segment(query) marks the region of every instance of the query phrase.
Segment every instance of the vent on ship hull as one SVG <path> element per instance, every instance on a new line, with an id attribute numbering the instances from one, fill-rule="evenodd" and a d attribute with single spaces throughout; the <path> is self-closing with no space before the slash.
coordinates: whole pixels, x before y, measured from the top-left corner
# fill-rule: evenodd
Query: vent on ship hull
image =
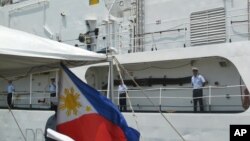
<path id="1" fill-rule="evenodd" d="M 225 15 L 225 9 L 223 8 L 215 8 L 217 9 L 213 9 L 204 11 L 195 12 L 191 14 L 190 21 L 190 32 L 191 46 L 202 45 L 217 43 L 222 43 L 226 41 L 226 25 L 225 20 L 226 22 Z"/>

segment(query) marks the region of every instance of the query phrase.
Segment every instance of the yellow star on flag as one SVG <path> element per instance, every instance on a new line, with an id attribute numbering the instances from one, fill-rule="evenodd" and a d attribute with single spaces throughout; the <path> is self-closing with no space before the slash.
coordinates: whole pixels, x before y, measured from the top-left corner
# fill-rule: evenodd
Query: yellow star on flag
<path id="1" fill-rule="evenodd" d="M 92 111 L 92 110 L 91 106 L 86 106 L 85 111 L 88 112 Z"/>

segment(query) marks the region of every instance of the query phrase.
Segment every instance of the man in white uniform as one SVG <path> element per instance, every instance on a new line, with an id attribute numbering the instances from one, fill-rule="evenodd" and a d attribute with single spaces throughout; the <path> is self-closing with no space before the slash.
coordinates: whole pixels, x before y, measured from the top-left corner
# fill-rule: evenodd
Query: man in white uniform
<path id="1" fill-rule="evenodd" d="M 193 75 L 191 79 L 191 83 L 193 87 L 193 98 L 194 108 L 194 112 L 197 112 L 197 102 L 199 102 L 200 110 L 202 112 L 204 111 L 203 98 L 202 99 L 203 95 L 203 92 L 202 87 L 206 86 L 205 85 L 205 81 L 206 82 L 203 76 L 198 73 L 198 68 L 194 67 L 192 68 L 193 74 Z"/>
<path id="2" fill-rule="evenodd" d="M 126 101 L 126 97 L 127 87 L 124 83 L 123 84 L 121 80 L 120 83 L 120 84 L 118 88 L 119 97 L 120 97 L 119 101 L 120 105 L 120 111 L 126 111 L 127 110 Z"/>
<path id="3" fill-rule="evenodd" d="M 12 80 L 10 80 L 8 81 L 7 92 L 8 92 L 7 97 L 7 103 L 10 109 L 11 108 L 13 107 L 12 102 L 12 96 L 15 90 L 13 83 L 12 85 Z"/>
<path id="4" fill-rule="evenodd" d="M 56 88 L 55 79 L 53 78 L 51 78 L 51 84 L 49 86 L 50 95 L 51 97 L 55 97 L 56 95 Z"/>

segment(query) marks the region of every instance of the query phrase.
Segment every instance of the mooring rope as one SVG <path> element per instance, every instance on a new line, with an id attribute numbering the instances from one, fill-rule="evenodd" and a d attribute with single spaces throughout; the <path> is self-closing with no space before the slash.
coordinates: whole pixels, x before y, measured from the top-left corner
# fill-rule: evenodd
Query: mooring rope
<path id="1" fill-rule="evenodd" d="M 117 59 L 117 58 L 114 57 L 114 59 L 117 64 L 117 66 L 118 64 L 121 69 L 122 67 L 122 70 L 126 72 L 126 73 L 130 78 L 142 92 L 149 101 L 153 106 L 153 107 L 157 107 L 149 97 L 145 92 L 144 94 L 144 91 L 134 79 L 124 67 L 125 66 L 121 65 Z M 182 141 L 186 141 L 185 140 L 184 138 L 174 126 L 167 118 L 162 112 L 161 110 L 158 110 L 161 115 L 165 120 L 172 128 L 178 135 L 182 140 Z M 120 76 L 120 71 L 119 74 Z M 132 111 L 134 112 L 133 109 Z"/>
<path id="2" fill-rule="evenodd" d="M 16 118 L 13 113 L 11 108 L 8 104 L 8 108 L 11 114 L 14 119 L 15 122 L 18 127 L 19 131 L 21 132 L 22 136 L 24 139 L 24 141 L 27 141 L 25 136 L 21 129 L 21 128 L 17 120 L 16 119 Z"/>

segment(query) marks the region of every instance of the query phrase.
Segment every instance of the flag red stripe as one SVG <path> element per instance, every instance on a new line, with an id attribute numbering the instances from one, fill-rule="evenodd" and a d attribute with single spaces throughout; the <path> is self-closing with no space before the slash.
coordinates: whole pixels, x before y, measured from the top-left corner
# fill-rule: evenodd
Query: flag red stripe
<path id="1" fill-rule="evenodd" d="M 57 125 L 57 131 L 68 136 L 69 136 L 76 141 L 126 141 L 126 138 L 121 128 L 112 123 L 101 116 L 97 114 L 88 114 L 80 117 L 74 120 Z"/>

